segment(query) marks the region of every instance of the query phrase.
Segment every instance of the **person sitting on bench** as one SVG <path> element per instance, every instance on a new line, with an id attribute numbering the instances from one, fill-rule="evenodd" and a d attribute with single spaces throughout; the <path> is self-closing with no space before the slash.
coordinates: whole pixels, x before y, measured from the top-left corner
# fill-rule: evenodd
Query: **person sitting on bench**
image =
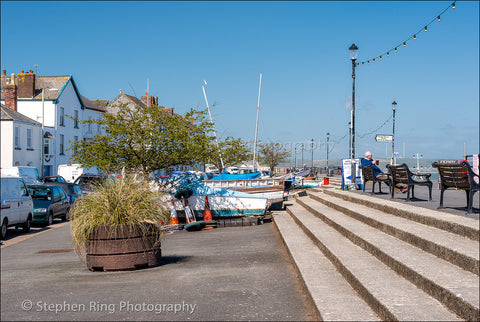
<path id="1" fill-rule="evenodd" d="M 372 157 L 372 153 L 370 151 L 366 151 L 368 152 L 365 152 L 365 157 L 361 162 L 362 167 L 365 167 L 370 166 L 373 168 L 375 177 L 383 180 L 388 178 L 393 179 L 390 177 L 381 170 L 373 161 Z M 402 185 L 401 183 L 397 183 L 394 189 L 403 193 L 407 192 L 408 186 L 409 185 Z"/>

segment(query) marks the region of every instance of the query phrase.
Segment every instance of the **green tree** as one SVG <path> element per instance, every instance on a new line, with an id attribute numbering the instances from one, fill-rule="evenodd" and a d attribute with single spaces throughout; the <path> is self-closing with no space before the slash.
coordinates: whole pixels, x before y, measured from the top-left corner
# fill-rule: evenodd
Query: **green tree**
<path id="1" fill-rule="evenodd" d="M 71 160 L 81 163 L 87 167 L 96 166 L 107 172 L 117 172 L 123 168 L 128 172 L 134 172 L 146 177 L 153 171 L 180 164 L 187 165 L 193 165 L 204 160 L 212 142 L 212 137 L 208 135 L 211 130 L 211 123 L 206 120 L 206 111 L 196 111 L 192 109 L 184 115 L 172 114 L 171 110 L 156 106 L 129 108 L 125 105 L 120 107 L 117 113 L 105 113 L 101 119 L 95 120 L 81 121 L 81 123 L 89 123 L 100 124 L 106 131 L 106 135 L 96 135 L 93 140 L 73 142 L 71 147 L 74 151 Z"/>
<path id="2" fill-rule="evenodd" d="M 268 142 L 270 143 L 259 144 L 259 159 L 260 163 L 266 164 L 270 169 L 272 176 L 274 173 L 274 168 L 283 162 L 286 162 L 290 156 L 290 151 L 284 148 L 283 145 L 277 142 Z"/>
<path id="3" fill-rule="evenodd" d="M 217 148 L 217 146 L 214 140 L 213 140 L 208 153 L 209 157 L 205 161 L 209 163 L 215 164 L 220 171 L 222 171 L 222 165 L 220 159 L 220 153 L 223 160 L 225 168 L 232 166 L 238 165 L 243 162 L 251 159 L 252 155 L 248 146 L 248 143 L 239 138 L 236 139 L 230 136 L 223 140 L 219 140 Z"/>

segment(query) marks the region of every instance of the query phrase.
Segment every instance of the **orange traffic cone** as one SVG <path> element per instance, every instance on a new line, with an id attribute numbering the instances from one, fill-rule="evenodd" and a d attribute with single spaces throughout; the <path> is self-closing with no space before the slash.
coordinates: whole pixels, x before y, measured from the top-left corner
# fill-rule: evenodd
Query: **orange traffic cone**
<path id="1" fill-rule="evenodd" d="M 173 198 L 171 201 L 171 210 L 170 225 L 179 225 L 179 222 L 177 214 L 174 203 Z"/>
<path id="2" fill-rule="evenodd" d="M 209 204 L 208 197 L 209 196 L 205 196 L 205 202 L 204 215 L 203 219 L 205 222 L 210 221 L 212 221 L 212 217 Z M 211 229 L 215 227 L 208 226 L 210 227 L 206 227 L 203 229 Z"/>

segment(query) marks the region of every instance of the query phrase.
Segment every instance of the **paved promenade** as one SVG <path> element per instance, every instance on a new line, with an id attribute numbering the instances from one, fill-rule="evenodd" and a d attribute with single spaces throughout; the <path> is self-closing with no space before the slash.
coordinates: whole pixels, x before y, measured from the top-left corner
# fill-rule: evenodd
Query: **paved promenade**
<path id="1" fill-rule="evenodd" d="M 1 320 L 233 320 L 315 320 L 315 316 L 296 274 L 291 261 L 282 244 L 273 223 L 266 223 L 260 226 L 221 228 L 197 232 L 178 231 L 166 236 L 162 245 L 163 265 L 155 268 L 123 272 L 90 272 L 74 253 L 69 231 L 70 223 L 57 223 L 45 230 L 36 229 L 31 235 L 15 234 L 15 230 L 8 230 L 13 235 L 1 246 Z M 63 251 L 55 253 L 38 253 L 42 251 Z"/>

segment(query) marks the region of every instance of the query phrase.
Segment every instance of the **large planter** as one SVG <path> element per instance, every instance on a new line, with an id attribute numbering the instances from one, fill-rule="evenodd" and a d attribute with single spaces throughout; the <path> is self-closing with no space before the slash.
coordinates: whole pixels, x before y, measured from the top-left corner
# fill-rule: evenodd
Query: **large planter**
<path id="1" fill-rule="evenodd" d="M 106 271 L 133 270 L 142 268 L 153 267 L 160 265 L 161 259 L 161 252 L 160 243 L 161 233 L 158 227 L 152 224 L 126 224 L 124 225 L 111 225 L 107 226 L 103 225 L 94 228 L 87 241 L 86 248 L 86 260 L 88 269 L 92 271 Z"/>

